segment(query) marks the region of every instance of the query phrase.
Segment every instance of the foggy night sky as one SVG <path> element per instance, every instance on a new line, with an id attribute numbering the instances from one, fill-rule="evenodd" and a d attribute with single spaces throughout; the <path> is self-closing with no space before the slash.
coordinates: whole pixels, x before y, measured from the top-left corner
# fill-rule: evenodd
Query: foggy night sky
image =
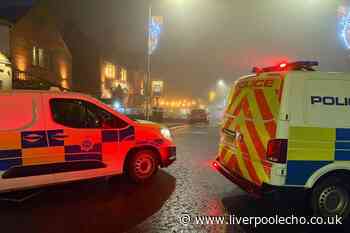
<path id="1" fill-rule="evenodd" d="M 177 0 L 158 0 L 153 2 L 154 8 L 154 15 L 163 15 L 165 23 L 159 46 L 153 57 L 152 71 L 158 77 L 167 81 L 167 91 L 171 96 L 184 95 L 205 96 L 209 89 L 213 87 L 218 79 L 222 78 L 231 83 L 240 75 L 248 74 L 253 66 L 275 64 L 282 60 L 320 60 L 321 69 L 327 71 L 350 71 L 350 64 L 349 51 L 345 49 L 339 37 L 337 10 L 340 5 L 345 4 L 345 0 L 332 1 L 314 0 L 182 0 L 182 4 Z M 147 0 L 56 0 L 56 5 L 61 7 L 61 14 L 77 22 L 82 31 L 92 38 L 105 49 L 109 51 L 123 51 L 134 57 L 140 67 L 145 67 L 146 40 Z M 6 2 L 30 3 L 30 0 L 1 0 L 2 4 Z"/>

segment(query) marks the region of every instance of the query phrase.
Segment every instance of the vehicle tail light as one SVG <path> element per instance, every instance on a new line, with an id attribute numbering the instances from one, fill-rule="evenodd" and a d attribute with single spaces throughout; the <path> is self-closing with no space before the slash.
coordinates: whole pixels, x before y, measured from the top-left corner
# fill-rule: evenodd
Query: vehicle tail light
<path id="1" fill-rule="evenodd" d="M 267 153 L 267 160 L 277 163 L 286 163 L 287 157 L 288 140 L 286 139 L 273 139 L 268 142 Z"/>
<path id="2" fill-rule="evenodd" d="M 278 66 L 282 69 L 283 69 L 287 67 L 287 63 L 282 63 Z"/>
<path id="3" fill-rule="evenodd" d="M 219 166 L 217 162 L 213 162 L 212 164 L 214 168 L 218 168 Z"/>

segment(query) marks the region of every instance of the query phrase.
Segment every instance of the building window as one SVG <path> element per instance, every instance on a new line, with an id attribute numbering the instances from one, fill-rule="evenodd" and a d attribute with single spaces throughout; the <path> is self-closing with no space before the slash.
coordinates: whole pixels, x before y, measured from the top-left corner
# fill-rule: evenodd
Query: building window
<path id="1" fill-rule="evenodd" d="M 143 95 L 144 95 L 144 82 L 142 79 L 140 87 L 140 94 Z"/>
<path id="2" fill-rule="evenodd" d="M 110 79 L 114 79 L 115 77 L 115 65 L 111 63 L 107 63 L 105 67 L 105 76 Z"/>
<path id="3" fill-rule="evenodd" d="M 121 76 L 121 81 L 126 82 L 127 80 L 127 70 L 123 68 L 121 68 L 121 74 L 120 72 Z"/>
<path id="4" fill-rule="evenodd" d="M 32 65 L 34 66 L 38 66 L 44 68 L 45 66 L 45 53 L 44 49 L 34 46 L 32 50 Z"/>
<path id="5" fill-rule="evenodd" d="M 44 50 L 41 48 L 39 48 L 38 51 L 38 61 L 39 61 L 38 65 L 41 67 L 45 67 L 45 59 Z"/>
<path id="6" fill-rule="evenodd" d="M 32 50 L 32 64 L 33 66 L 37 66 L 38 64 L 37 49 L 38 48 L 34 46 Z"/>
<path id="7" fill-rule="evenodd" d="M 26 80 L 26 76 L 24 72 L 18 72 L 18 75 L 17 79 L 22 81 Z"/>

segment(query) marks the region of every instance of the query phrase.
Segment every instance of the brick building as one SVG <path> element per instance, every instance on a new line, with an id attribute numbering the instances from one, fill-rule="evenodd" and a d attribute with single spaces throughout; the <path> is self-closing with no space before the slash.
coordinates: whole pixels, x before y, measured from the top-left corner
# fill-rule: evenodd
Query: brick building
<path id="1" fill-rule="evenodd" d="M 72 56 L 63 39 L 57 27 L 54 18 L 52 18 L 44 1 L 32 7 L 20 10 L 16 7 L 2 9 L 0 12 L 0 18 L 4 19 L 11 24 L 9 39 L 9 56 L 14 69 L 13 82 L 13 88 L 26 89 L 45 89 L 51 86 L 59 86 L 65 88 L 71 88 L 72 72 Z M 22 14 L 17 13 L 22 11 Z"/>

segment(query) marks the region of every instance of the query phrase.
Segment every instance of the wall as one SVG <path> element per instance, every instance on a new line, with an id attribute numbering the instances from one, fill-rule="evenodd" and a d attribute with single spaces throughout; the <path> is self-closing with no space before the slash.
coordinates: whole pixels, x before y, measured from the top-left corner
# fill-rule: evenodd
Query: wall
<path id="1" fill-rule="evenodd" d="M 8 24 L 4 23 L 1 22 L 1 19 L 0 21 L 0 51 L 8 57 L 9 57 L 10 53 L 10 27 Z"/>
<path id="2" fill-rule="evenodd" d="M 54 20 L 51 16 L 45 4 L 40 3 L 40 4 L 29 10 L 29 12 L 21 18 L 19 20 L 12 28 L 10 36 L 10 40 L 11 60 L 16 69 L 26 74 L 20 77 L 22 79 L 28 79 L 33 77 L 45 80 L 56 85 L 62 86 L 70 89 L 72 81 L 72 57 L 68 48 L 62 38 L 60 33 L 55 24 Z M 33 49 L 35 47 L 43 51 L 43 65 L 34 64 Z"/>
<path id="3" fill-rule="evenodd" d="M 100 76 L 101 74 L 102 60 L 100 56 L 100 52 L 94 41 L 90 40 L 85 34 L 80 31 L 79 27 L 72 22 L 65 22 L 62 26 L 62 34 L 65 41 L 73 57 L 72 65 L 73 67 L 73 90 L 84 93 L 89 94 L 95 97 L 101 97 L 101 81 Z"/>

